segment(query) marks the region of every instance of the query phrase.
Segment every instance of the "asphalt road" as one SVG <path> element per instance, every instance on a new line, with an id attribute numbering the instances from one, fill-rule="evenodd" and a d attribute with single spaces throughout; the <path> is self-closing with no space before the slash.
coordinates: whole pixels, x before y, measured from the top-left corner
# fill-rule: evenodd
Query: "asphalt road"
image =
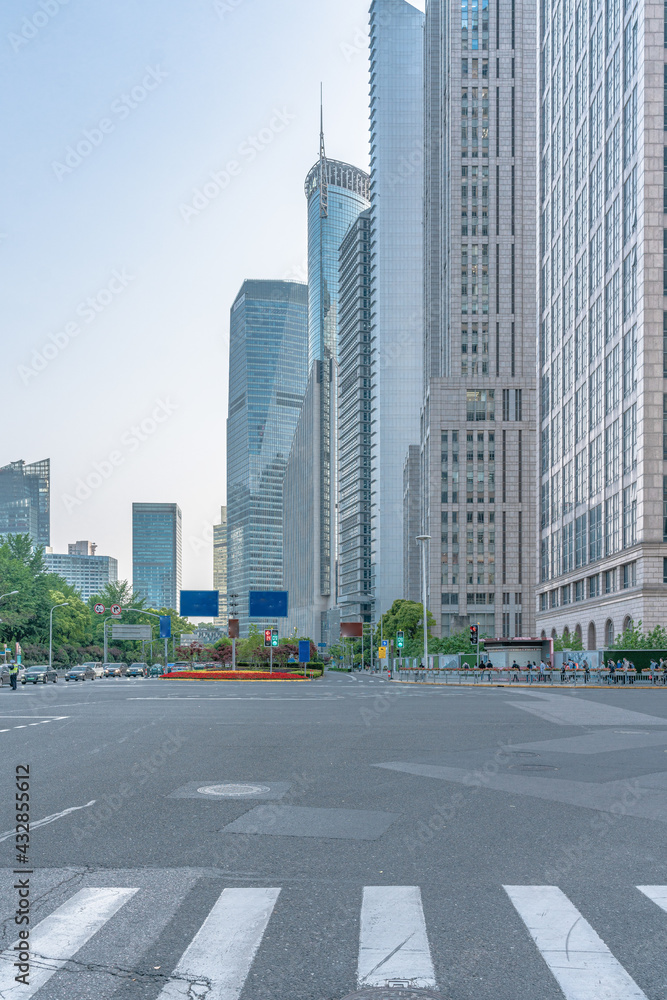
<path id="1" fill-rule="evenodd" d="M 664 1000 L 667 994 L 667 690 L 532 690 L 405 686 L 374 678 L 332 674 L 315 683 L 248 684 L 123 679 L 0 690 L 0 919 L 1 923 L 0 998 L 50 1000 L 340 1000 L 363 986 L 420 986 L 453 1000 Z M 13 838 L 16 765 L 30 767 L 31 986 L 15 984 L 16 853 Z"/>

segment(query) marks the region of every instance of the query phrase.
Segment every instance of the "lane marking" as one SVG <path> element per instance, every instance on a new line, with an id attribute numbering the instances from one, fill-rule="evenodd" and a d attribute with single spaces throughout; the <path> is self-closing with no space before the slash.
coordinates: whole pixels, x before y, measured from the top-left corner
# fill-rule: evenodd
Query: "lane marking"
<path id="1" fill-rule="evenodd" d="M 567 1000 L 591 1000 L 595 998 L 614 1000 L 647 1000 L 646 996 L 614 956 L 604 942 L 562 891 L 556 886 L 506 886 L 504 888 Z"/>
<path id="2" fill-rule="evenodd" d="M 17 973 L 14 963 L 17 959 L 16 942 L 0 956 L 0 996 L 9 1000 L 28 1000 L 70 959 L 77 953 L 139 889 L 133 888 L 90 888 L 81 890 L 30 931 L 30 984 L 17 983 L 14 978 Z"/>
<path id="3" fill-rule="evenodd" d="M 661 885 L 648 886 L 636 886 L 640 891 L 655 903 L 663 910 L 667 913 L 667 886 Z"/>
<path id="4" fill-rule="evenodd" d="M 84 806 L 71 807 L 60 812 L 46 817 L 40 820 L 30 823 L 30 827 L 31 831 L 51 823 L 74 812 L 88 808 L 95 804 L 96 800 L 92 800 Z M 16 831 L 12 830 L 0 834 L 0 844 L 14 836 Z M 3 995 L 0 990 L 0 997 Z"/>
<path id="5" fill-rule="evenodd" d="M 280 892 L 279 888 L 231 888 L 224 890 L 198 932 L 182 956 L 170 981 L 159 994 L 158 1000 L 177 1000 L 181 998 L 206 997 L 206 1000 L 238 1000 Z"/>
<path id="6" fill-rule="evenodd" d="M 357 977 L 359 987 L 368 986 L 384 987 L 391 980 L 408 980 L 411 986 L 422 988 L 436 988 L 435 977 L 426 929 L 419 886 L 368 886 L 363 889 Z"/>

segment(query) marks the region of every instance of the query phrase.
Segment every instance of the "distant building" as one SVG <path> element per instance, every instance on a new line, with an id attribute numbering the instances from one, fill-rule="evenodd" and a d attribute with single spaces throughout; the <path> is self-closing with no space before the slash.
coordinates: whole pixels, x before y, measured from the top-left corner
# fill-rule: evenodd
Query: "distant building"
<path id="1" fill-rule="evenodd" d="M 108 584 L 118 581 L 118 562 L 114 557 L 96 555 L 96 544 L 86 541 L 79 541 L 68 544 L 68 554 L 53 553 L 49 547 L 44 554 L 46 571 L 62 576 L 68 584 L 79 591 L 84 601 L 98 594 Z"/>
<path id="2" fill-rule="evenodd" d="M 416 540 L 421 530 L 420 452 L 419 445 L 410 445 L 404 464 L 403 483 L 403 598 L 417 602 L 422 601 L 421 558 L 419 544 Z"/>
<path id="3" fill-rule="evenodd" d="M 371 238 L 370 210 L 365 210 L 353 222 L 341 245 L 340 252 L 338 345 L 339 360 L 338 379 L 338 607 L 343 621 L 371 621 L 372 572 L 371 567 L 371 356 L 370 284 Z"/>
<path id="4" fill-rule="evenodd" d="M 238 615 L 242 636 L 248 631 L 248 594 L 250 590 L 280 590 L 283 585 L 283 482 L 287 463 L 307 383 L 307 286 L 302 283 L 278 280 L 246 280 L 232 305 L 230 322 L 229 407 L 227 425 L 227 538 L 227 587 L 229 594 L 238 594 Z"/>
<path id="5" fill-rule="evenodd" d="M 50 543 L 50 459 L 27 465 L 22 459 L 0 468 L 0 536 L 12 534 L 30 534 L 36 546 L 48 547 Z"/>
<path id="6" fill-rule="evenodd" d="M 178 609 L 179 593 L 181 589 L 182 547 L 182 517 L 180 507 L 174 503 L 132 503 L 133 556 L 133 590 L 139 595 L 144 597 L 150 607 Z"/>
<path id="7" fill-rule="evenodd" d="M 227 588 L 227 508 L 223 506 L 221 510 L 221 519 L 219 524 L 213 526 L 213 588 L 219 592 L 219 615 L 214 621 L 215 625 L 226 627 L 228 619 Z"/>

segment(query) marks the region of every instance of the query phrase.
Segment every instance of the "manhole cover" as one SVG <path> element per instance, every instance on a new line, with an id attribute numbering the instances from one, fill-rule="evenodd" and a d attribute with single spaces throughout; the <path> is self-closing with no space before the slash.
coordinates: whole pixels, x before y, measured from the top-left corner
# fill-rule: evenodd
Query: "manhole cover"
<path id="1" fill-rule="evenodd" d="M 447 1000 L 443 995 L 426 989 L 407 987 L 391 987 L 371 988 L 367 988 L 343 998 L 343 1000 Z"/>
<path id="2" fill-rule="evenodd" d="M 197 791 L 201 794 L 224 797 L 235 797 L 252 796 L 269 792 L 270 788 L 266 786 L 247 784 L 229 783 L 198 787 Z"/>
<path id="3" fill-rule="evenodd" d="M 516 769 L 524 771 L 557 771 L 559 768 L 555 766 L 543 764 L 518 763 L 516 764 L 512 764 L 509 769 Z"/>

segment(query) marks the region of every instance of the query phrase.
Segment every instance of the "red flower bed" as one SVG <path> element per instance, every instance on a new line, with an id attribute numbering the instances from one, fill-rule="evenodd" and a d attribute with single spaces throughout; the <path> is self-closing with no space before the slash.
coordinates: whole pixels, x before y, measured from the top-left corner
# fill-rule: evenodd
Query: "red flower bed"
<path id="1" fill-rule="evenodd" d="M 284 680 L 307 680 L 302 674 L 280 672 L 250 671 L 211 670 L 204 671 L 180 671 L 162 675 L 166 679 L 216 680 L 259 681 Z"/>

